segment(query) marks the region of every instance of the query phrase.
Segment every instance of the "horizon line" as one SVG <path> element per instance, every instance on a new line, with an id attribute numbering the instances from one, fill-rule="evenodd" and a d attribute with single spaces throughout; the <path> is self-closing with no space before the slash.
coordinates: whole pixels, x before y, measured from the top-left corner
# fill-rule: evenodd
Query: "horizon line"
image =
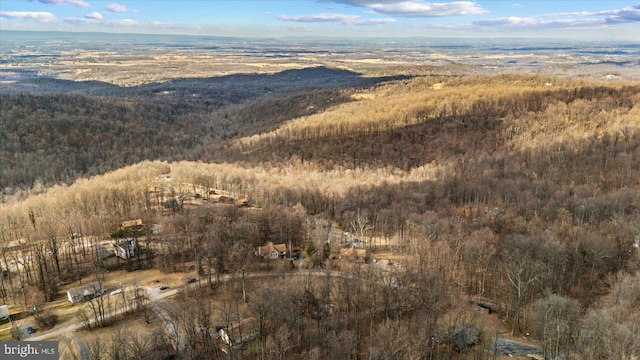
<path id="1" fill-rule="evenodd" d="M 443 36 L 401 36 L 397 37 L 387 36 L 342 36 L 320 35 L 311 35 L 257 36 L 235 36 L 196 34 L 141 33 L 131 32 L 113 32 L 91 31 L 67 31 L 22 30 L 0 29 L 0 35 L 5 32 L 16 33 L 45 34 L 51 37 L 55 34 L 89 35 L 124 36 L 142 36 L 175 37 L 212 38 L 228 39 L 275 40 L 298 39 L 337 40 L 420 40 L 429 39 L 436 40 L 441 39 L 473 42 L 471 41 L 502 40 L 518 40 L 568 42 L 628 42 L 633 43 L 636 42 L 632 40 L 605 38 L 601 39 L 570 39 L 550 37 L 519 37 L 499 36 L 470 38 L 468 37 Z"/>

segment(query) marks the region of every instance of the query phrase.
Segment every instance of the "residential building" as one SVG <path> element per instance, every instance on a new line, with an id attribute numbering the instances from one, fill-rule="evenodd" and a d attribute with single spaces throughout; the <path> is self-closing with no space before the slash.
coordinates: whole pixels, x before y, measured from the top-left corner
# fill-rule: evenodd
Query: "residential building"
<path id="1" fill-rule="evenodd" d="M 273 244 L 272 242 L 268 242 L 263 246 L 259 247 L 255 252 L 256 256 L 261 256 L 266 259 L 275 259 L 282 258 L 286 257 L 287 253 L 287 248 L 286 244 Z"/>
<path id="2" fill-rule="evenodd" d="M 99 296 L 103 295 L 106 291 L 102 286 L 101 282 L 94 282 L 87 285 L 75 288 L 67 291 L 67 295 L 68 299 L 71 303 L 75 303 L 90 300 Z"/>
<path id="3" fill-rule="evenodd" d="M 137 248 L 137 243 L 136 239 L 127 240 L 119 242 L 114 245 L 114 251 L 115 255 L 123 259 L 129 259 L 135 256 L 135 252 Z"/>

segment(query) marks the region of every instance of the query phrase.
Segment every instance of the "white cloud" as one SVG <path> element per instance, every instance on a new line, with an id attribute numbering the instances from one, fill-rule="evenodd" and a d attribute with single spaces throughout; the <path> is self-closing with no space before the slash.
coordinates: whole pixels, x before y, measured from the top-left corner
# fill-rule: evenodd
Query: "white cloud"
<path id="1" fill-rule="evenodd" d="M 73 24 L 80 25 L 89 24 L 102 26 L 109 27 L 137 27 L 143 25 L 152 25 L 156 26 L 161 23 L 141 23 L 137 21 L 129 19 L 108 20 L 93 18 L 89 18 L 85 16 L 85 18 L 67 18 L 63 21 Z"/>
<path id="2" fill-rule="evenodd" d="M 640 22 L 640 4 L 632 7 L 626 7 L 622 9 L 608 10 L 596 12 L 570 13 L 566 16 L 605 16 L 604 19 L 607 23 L 621 23 Z M 563 16 L 565 14 L 556 14 L 559 16 Z"/>
<path id="3" fill-rule="evenodd" d="M 367 8 L 379 13 L 395 16 L 408 17 L 438 17 L 468 15 L 482 14 L 488 11 L 471 1 L 460 1 L 437 3 L 439 2 L 427 2 L 420 0 L 325 0 L 325 2 L 331 2 L 340 3 L 353 6 Z"/>
<path id="4" fill-rule="evenodd" d="M 65 22 L 73 24 L 99 24 L 100 22 L 100 20 L 93 19 L 89 18 L 67 18 L 63 20 L 65 21 Z"/>
<path id="5" fill-rule="evenodd" d="M 343 22 L 358 18 L 360 16 L 352 15 L 333 14 L 327 13 L 320 13 L 322 14 L 304 15 L 279 15 L 278 18 L 283 21 L 306 22 Z"/>
<path id="6" fill-rule="evenodd" d="M 481 14 L 487 11 L 471 2 L 434 3 L 425 3 L 414 1 L 406 1 L 393 4 L 374 4 L 369 7 L 379 13 L 408 17 L 439 17 L 465 15 Z"/>
<path id="7" fill-rule="evenodd" d="M 103 16 L 98 12 L 93 12 L 88 14 L 87 15 L 86 13 L 85 18 L 90 19 L 99 20 L 103 19 Z"/>
<path id="8" fill-rule="evenodd" d="M 137 21 L 130 19 L 122 19 L 120 20 L 112 20 L 105 23 L 107 26 L 124 27 L 130 27 L 137 26 L 141 25 L 141 23 Z M 157 26 L 157 21 L 156 24 Z"/>
<path id="9" fill-rule="evenodd" d="M 637 6 L 623 9 L 611 14 L 606 19 L 607 22 L 612 23 L 621 23 L 636 22 L 640 22 L 640 5 Z"/>
<path id="10" fill-rule="evenodd" d="M 51 23 L 56 21 L 55 15 L 51 13 L 47 12 L 28 12 L 14 11 L 4 12 L 0 11 L 0 17 L 10 19 L 18 19 L 32 21 L 40 23 Z"/>
<path id="11" fill-rule="evenodd" d="M 474 22 L 474 25 L 486 27 L 502 27 L 525 28 L 546 28 L 579 27 L 596 25 L 604 23 L 599 19 L 554 19 L 556 20 L 543 19 L 532 17 L 507 17 L 505 18 L 499 18 L 483 20 Z"/>
<path id="12" fill-rule="evenodd" d="M 389 18 L 378 18 L 374 19 L 365 19 L 357 20 L 352 24 L 359 25 L 379 25 L 393 23 L 395 22 L 395 19 Z"/>
<path id="13" fill-rule="evenodd" d="M 90 6 L 87 2 L 80 0 L 39 0 L 39 2 L 48 4 L 61 5 L 71 5 L 83 8 L 86 8 Z"/>
<path id="14" fill-rule="evenodd" d="M 125 12 L 137 12 L 137 10 L 135 10 L 131 9 L 124 5 L 122 5 L 115 3 L 110 3 L 106 5 L 105 9 L 112 12 L 122 13 Z"/>
<path id="15" fill-rule="evenodd" d="M 473 22 L 475 26 L 490 27 L 533 28 L 555 28 L 584 27 L 597 25 L 616 24 L 640 22 L 640 5 L 630 7 L 626 7 L 622 9 L 606 10 L 591 12 L 576 12 L 551 13 L 533 17 L 512 17 L 489 19 Z"/>
<path id="16" fill-rule="evenodd" d="M 328 22 L 339 23 L 349 25 L 370 25 L 385 24 L 394 22 L 395 20 L 390 18 L 382 19 L 383 18 L 371 19 L 365 19 L 357 15 L 338 14 L 328 13 L 320 13 L 322 14 L 302 15 L 279 15 L 278 19 L 285 21 L 300 22 L 306 22 L 310 23 L 317 22 Z"/>

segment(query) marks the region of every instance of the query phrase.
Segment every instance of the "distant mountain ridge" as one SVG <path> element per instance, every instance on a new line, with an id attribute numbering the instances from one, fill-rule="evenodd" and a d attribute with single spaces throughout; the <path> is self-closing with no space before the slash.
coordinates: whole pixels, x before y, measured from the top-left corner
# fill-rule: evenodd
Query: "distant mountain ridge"
<path id="1" fill-rule="evenodd" d="M 240 86 L 244 87 L 241 91 L 245 93 L 262 94 L 271 91 L 283 91 L 287 92 L 334 87 L 357 86 L 390 80 L 399 77 L 367 78 L 356 72 L 340 69 L 320 66 L 318 67 L 287 70 L 272 74 L 257 73 L 249 74 L 235 74 L 205 78 L 180 78 L 164 82 L 152 83 L 128 87 L 124 87 L 101 81 L 78 81 L 58 79 L 49 77 L 39 77 L 22 80 L 12 83 L 0 84 L 0 93 L 12 93 L 27 92 L 35 94 L 68 93 L 79 93 L 95 96 L 110 96 L 115 95 L 124 96 L 147 95 L 156 92 L 185 90 L 191 94 L 197 93 L 203 95 L 210 91 L 223 91 L 230 89 L 235 89 Z"/>

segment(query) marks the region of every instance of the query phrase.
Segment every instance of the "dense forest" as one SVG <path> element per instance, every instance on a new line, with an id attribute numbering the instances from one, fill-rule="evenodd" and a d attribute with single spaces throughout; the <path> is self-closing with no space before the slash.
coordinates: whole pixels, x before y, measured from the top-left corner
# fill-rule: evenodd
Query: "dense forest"
<path id="1" fill-rule="evenodd" d="M 2 148 L 0 155 L 0 189 L 3 195 L 11 195 L 26 189 L 57 184 L 69 184 L 80 177 L 100 174 L 145 160 L 154 159 L 179 160 L 201 160 L 204 149 L 225 147 L 219 140 L 265 132 L 274 129 L 283 121 L 315 113 L 349 100 L 350 86 L 380 82 L 390 78 L 364 78 L 353 72 L 320 68 L 287 71 L 272 75 L 237 75 L 208 79 L 187 79 L 128 88 L 97 82 L 80 83 L 53 79 L 24 80 L 15 86 L 0 88 L 0 141 Z"/>
<path id="2" fill-rule="evenodd" d="M 259 320 L 261 330 L 255 348 L 216 355 L 220 358 L 350 358 L 489 359 L 497 328 L 462 310 L 474 302 L 496 312 L 511 336 L 525 336 L 542 348 L 547 359 L 631 359 L 640 356 L 637 334 L 640 330 L 640 249 L 640 85 L 631 83 L 601 83 L 539 75 L 504 75 L 496 76 L 417 76 L 412 78 L 360 79 L 359 84 L 268 93 L 249 99 L 222 101 L 213 94 L 211 100 L 159 100 L 158 93 L 130 98 L 60 94 L 11 94 L 0 96 L 1 185 L 5 190 L 0 216 L 4 263 L 32 254 L 22 271 L 5 271 L 2 284 L 2 300 L 27 307 L 59 298 L 60 280 L 73 281 L 103 270 L 156 268 L 168 273 L 195 270 L 209 289 L 182 299 L 178 312 L 191 346 L 183 358 L 201 358 L 219 346 L 198 334 L 193 318 L 212 326 L 202 312 L 209 307 L 207 290 L 226 300 L 219 316 L 229 319 L 246 314 Z M 95 243 L 132 217 L 160 227 L 163 231 L 145 238 L 148 253 L 132 262 L 107 262 L 84 248 L 83 239 Z M 314 280 L 291 281 L 269 287 L 245 284 L 244 271 L 297 272 L 288 262 L 267 263 L 252 256 L 253 250 L 269 241 L 287 244 L 305 255 L 305 269 L 327 273 Z M 372 259 L 392 254 L 394 264 L 383 267 L 368 263 L 346 265 L 336 259 L 332 238 L 343 231 L 362 240 Z M 189 206 L 185 199 L 198 189 L 216 189 L 251 206 Z M 464 348 L 447 343 L 452 327 L 464 321 L 482 329 L 484 346 Z M 192 190 L 158 186 L 163 175 Z M 232 286 L 220 284 L 223 274 L 243 274 Z M 302 310 L 279 314 L 275 309 L 283 305 Z M 174 205 L 155 198 L 181 200 Z"/>

